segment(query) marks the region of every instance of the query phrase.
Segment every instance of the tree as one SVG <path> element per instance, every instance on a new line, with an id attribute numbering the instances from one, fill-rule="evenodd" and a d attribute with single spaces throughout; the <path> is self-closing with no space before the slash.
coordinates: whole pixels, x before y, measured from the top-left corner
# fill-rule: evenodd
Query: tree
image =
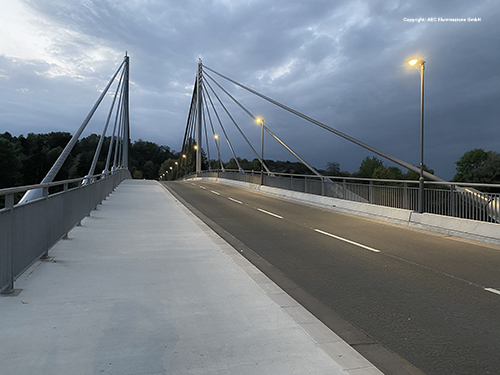
<path id="1" fill-rule="evenodd" d="M 408 170 L 407 173 L 402 177 L 406 180 L 419 180 L 420 177 L 420 173 L 412 170 Z M 431 169 L 424 164 L 423 166 L 423 170 L 431 174 L 434 174 L 434 170 Z M 419 166 L 416 167 L 419 168 Z"/>
<path id="2" fill-rule="evenodd" d="M 166 177 L 167 180 L 171 180 L 175 179 L 176 175 L 178 176 L 182 174 L 179 171 L 181 167 L 182 169 L 182 165 L 176 164 L 176 160 L 170 158 L 166 160 L 160 165 L 159 172 L 158 171 L 159 176 L 161 176 L 167 172 Z"/>
<path id="3" fill-rule="evenodd" d="M 403 174 L 401 170 L 399 168 L 395 167 L 386 167 L 382 166 L 375 169 L 372 175 L 372 178 L 377 179 L 385 179 L 394 180 L 403 179 Z"/>
<path id="4" fill-rule="evenodd" d="M 39 134 L 29 133 L 26 137 L 22 135 L 15 137 L 7 132 L 0 135 L 0 186 L 5 187 L 11 187 L 39 183 L 48 172 L 62 152 L 72 137 L 70 133 L 62 132 L 53 132 L 46 134 Z M 130 148 L 130 163 L 129 168 L 132 175 L 138 178 L 158 178 L 158 170 L 163 162 L 167 159 L 178 159 L 179 155 L 172 151 L 166 146 L 160 146 L 152 142 L 138 140 Z M 94 133 L 77 141 L 71 152 L 55 178 L 56 181 L 71 178 L 83 177 L 88 174 L 100 137 Z M 110 137 L 106 137 L 94 172 L 99 174 L 104 168 L 110 142 Z"/>
<path id="5" fill-rule="evenodd" d="M 462 178 L 461 182 L 488 183 L 500 183 L 500 154 L 496 152 L 492 151 L 486 152 L 486 156 L 485 160 L 480 163 L 478 163 L 476 167 L 470 169 Z"/>
<path id="6" fill-rule="evenodd" d="M 472 172 L 477 169 L 483 166 L 488 157 L 488 153 L 482 149 L 478 148 L 465 152 L 461 158 L 455 163 L 457 172 L 453 179 L 454 181 L 465 182 L 471 182 L 472 176 Z"/>
<path id="7" fill-rule="evenodd" d="M 326 167 L 326 173 L 331 176 L 339 176 L 341 173 L 340 168 L 340 164 L 336 162 L 327 162 Z"/>
<path id="8" fill-rule="evenodd" d="M 383 162 L 382 160 L 377 158 L 378 157 L 368 157 L 368 156 L 362 161 L 358 171 L 356 174 L 357 177 L 364 178 L 372 178 L 374 173 L 377 168 L 384 168 Z"/>
<path id="9" fill-rule="evenodd" d="M 160 167 L 164 161 L 170 158 L 174 159 L 178 159 L 179 155 L 174 154 L 168 146 L 160 146 L 155 143 L 139 139 L 133 143 L 130 147 L 131 165 L 132 173 L 140 170 L 142 178 L 151 179 L 157 179 L 160 175 Z"/>
<path id="10" fill-rule="evenodd" d="M 23 179 L 22 168 L 22 164 L 20 158 L 19 147 L 16 147 L 15 143 L 10 141 L 7 137 L 0 136 L 0 172 L 0 188 L 7 188 L 15 186 L 21 183 Z"/>

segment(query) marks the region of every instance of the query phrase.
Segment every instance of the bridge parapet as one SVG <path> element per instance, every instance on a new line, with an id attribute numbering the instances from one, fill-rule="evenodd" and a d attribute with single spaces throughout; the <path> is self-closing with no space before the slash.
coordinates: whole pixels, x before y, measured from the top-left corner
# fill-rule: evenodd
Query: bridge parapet
<path id="1" fill-rule="evenodd" d="M 18 276 L 39 258 L 48 257 L 48 251 L 58 241 L 66 236 L 70 230 L 94 209 L 125 179 L 130 178 L 130 172 L 126 169 L 119 169 L 112 172 L 75 179 L 42 184 L 5 189 L 0 189 L 0 198 L 2 198 L 4 207 L 0 209 L 0 258 L 0 291 L 4 294 L 12 293 L 14 289 L 14 279 Z M 43 193 L 41 198 L 21 204 L 15 204 L 15 195 L 34 189 L 42 189 Z"/>
<path id="2" fill-rule="evenodd" d="M 256 190 L 264 193 L 353 214 L 449 235 L 500 245 L 500 194 L 480 192 L 477 188 L 500 191 L 500 185 L 488 184 L 463 184 L 452 182 L 426 182 L 424 213 L 417 213 L 418 199 L 418 181 L 384 180 L 363 179 L 343 177 L 329 177 L 319 178 L 315 176 L 273 173 L 273 177 L 265 174 L 261 184 L 260 172 L 248 171 L 244 173 L 225 170 L 194 174 L 186 177 L 205 179 Z"/>
<path id="3" fill-rule="evenodd" d="M 237 170 L 227 170 L 221 171 L 206 171 L 184 177 L 213 177 L 239 181 L 298 192 L 369 204 L 413 211 L 417 211 L 418 203 L 418 180 L 398 180 L 329 176 L 319 176 L 284 173 L 265 173 L 262 179 L 260 171 L 246 171 L 242 173 Z M 500 223 L 500 184 L 487 184 L 432 181 L 425 181 L 424 212 L 433 214 L 494 223 Z M 477 189 L 490 191 L 484 192 Z"/>

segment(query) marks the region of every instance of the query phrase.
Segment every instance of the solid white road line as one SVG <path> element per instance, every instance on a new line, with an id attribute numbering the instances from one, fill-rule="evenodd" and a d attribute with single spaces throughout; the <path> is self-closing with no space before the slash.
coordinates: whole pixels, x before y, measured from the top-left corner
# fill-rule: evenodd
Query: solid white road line
<path id="1" fill-rule="evenodd" d="M 228 199 L 239 204 L 243 204 L 241 201 L 234 199 L 230 197 L 228 197 Z"/>
<path id="2" fill-rule="evenodd" d="M 218 195 L 220 195 L 220 193 L 216 191 L 212 190 L 211 191 L 212 193 Z"/>
<path id="3" fill-rule="evenodd" d="M 279 215 L 275 214 L 265 210 L 258 208 L 258 211 L 262 212 L 267 214 L 278 218 L 283 219 L 283 217 Z"/>
<path id="4" fill-rule="evenodd" d="M 492 288 L 484 288 L 484 290 L 497 294 L 499 294 L 500 296 L 500 290 L 499 290 Z"/>
<path id="5" fill-rule="evenodd" d="M 317 229 L 313 229 L 317 232 L 334 238 L 351 244 L 365 249 L 374 252 L 380 252 L 380 250 L 375 249 L 359 243 L 340 237 L 324 231 Z"/>

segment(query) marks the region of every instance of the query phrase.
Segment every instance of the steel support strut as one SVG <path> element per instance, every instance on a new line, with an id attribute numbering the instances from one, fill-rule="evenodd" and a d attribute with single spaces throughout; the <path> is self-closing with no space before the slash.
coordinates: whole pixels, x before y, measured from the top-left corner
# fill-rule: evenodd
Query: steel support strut
<path id="1" fill-rule="evenodd" d="M 202 61 L 203 60 L 199 59 L 197 77 L 196 112 L 197 115 L 196 120 L 196 173 L 201 173 L 202 165 L 201 151 L 202 141 L 201 136 L 202 138 L 202 90 Z"/>

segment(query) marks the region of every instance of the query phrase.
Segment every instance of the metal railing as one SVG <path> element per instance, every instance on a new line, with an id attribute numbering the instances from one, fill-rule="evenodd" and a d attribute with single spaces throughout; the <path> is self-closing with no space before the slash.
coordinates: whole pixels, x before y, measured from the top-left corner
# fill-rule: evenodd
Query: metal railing
<path id="1" fill-rule="evenodd" d="M 199 174 L 192 174 L 185 177 L 215 177 L 241 181 L 300 192 L 395 208 L 417 211 L 418 207 L 418 181 L 410 180 L 392 180 L 329 176 L 320 177 L 316 176 L 279 173 L 261 175 L 260 171 L 247 171 L 243 173 L 233 170 L 223 171 L 206 171 Z M 500 184 L 487 184 L 425 181 L 424 200 L 424 212 L 467 219 L 496 223 L 500 223 Z"/>
<path id="2" fill-rule="evenodd" d="M 4 189 L 0 189 L 0 197 L 3 202 L 0 212 L 0 290 L 2 294 L 10 294 L 14 288 L 14 280 L 37 260 L 48 256 L 49 249 L 63 237 L 106 198 L 123 180 L 130 177 L 129 171 L 125 169 L 120 169 L 113 172 L 82 178 L 35 185 Z M 44 189 L 42 198 L 21 204 L 14 205 L 16 195 L 34 189 Z"/>

